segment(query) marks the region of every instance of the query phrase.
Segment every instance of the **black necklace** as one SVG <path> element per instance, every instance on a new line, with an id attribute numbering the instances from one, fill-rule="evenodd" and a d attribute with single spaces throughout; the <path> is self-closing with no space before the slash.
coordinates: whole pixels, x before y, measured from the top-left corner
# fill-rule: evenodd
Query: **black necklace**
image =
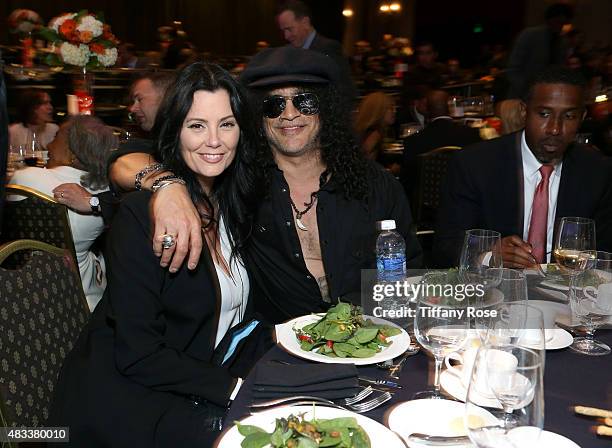
<path id="1" fill-rule="evenodd" d="M 301 217 L 307 213 L 313 206 L 318 195 L 319 191 L 311 193 L 311 200 L 307 204 L 305 201 L 304 206 L 306 207 L 303 211 L 298 210 L 294 202 L 289 195 L 291 205 L 296 214 L 295 218 L 296 222 L 296 226 L 303 231 L 307 231 L 308 229 L 301 220 Z"/>

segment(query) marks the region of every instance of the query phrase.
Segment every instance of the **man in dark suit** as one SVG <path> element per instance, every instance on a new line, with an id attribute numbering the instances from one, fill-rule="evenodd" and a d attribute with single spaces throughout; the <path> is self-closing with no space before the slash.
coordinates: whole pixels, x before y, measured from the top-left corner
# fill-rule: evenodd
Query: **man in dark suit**
<path id="1" fill-rule="evenodd" d="M 278 11 L 277 19 L 279 27 L 283 34 L 285 40 L 294 47 L 308 49 L 322 53 L 331 58 L 337 65 L 340 71 L 340 75 L 343 81 L 341 85 L 348 101 L 354 102 L 356 97 L 356 90 L 351 77 L 351 73 L 347 58 L 343 54 L 341 43 L 326 37 L 317 32 L 312 23 L 312 13 L 310 9 L 306 4 L 299 0 L 289 0 L 282 4 Z"/>
<path id="2" fill-rule="evenodd" d="M 612 251 L 612 160 L 595 151 L 572 142 L 585 114 L 585 84 L 580 75 L 565 68 L 550 67 L 539 73 L 531 83 L 523 106 L 526 122 L 525 130 L 472 146 L 457 153 L 451 163 L 438 219 L 434 244 L 434 259 L 439 266 L 457 265 L 465 230 L 476 228 L 496 230 L 502 234 L 502 254 L 505 267 L 522 268 L 549 261 L 554 242 L 555 222 L 566 216 L 577 216 L 595 219 L 596 224 L 597 246 L 599 250 Z"/>
<path id="3" fill-rule="evenodd" d="M 529 79 L 536 73 L 550 65 L 564 64 L 568 51 L 567 45 L 561 34 L 563 26 L 572 20 L 572 8 L 564 3 L 556 3 L 549 6 L 546 11 L 546 23 L 542 25 L 524 29 L 518 36 L 509 57 L 506 72 L 510 85 L 509 98 L 521 98 L 525 93 Z"/>
<path id="4" fill-rule="evenodd" d="M 455 123 L 449 115 L 448 104 L 448 93 L 441 90 L 432 90 L 426 94 L 426 109 L 429 122 L 422 131 L 404 139 L 404 148 L 401 172 L 401 179 L 409 196 L 413 191 L 418 174 L 417 169 L 417 156 L 443 146 L 458 146 L 462 147 L 480 141 L 479 133 L 477 129 L 472 128 Z"/>

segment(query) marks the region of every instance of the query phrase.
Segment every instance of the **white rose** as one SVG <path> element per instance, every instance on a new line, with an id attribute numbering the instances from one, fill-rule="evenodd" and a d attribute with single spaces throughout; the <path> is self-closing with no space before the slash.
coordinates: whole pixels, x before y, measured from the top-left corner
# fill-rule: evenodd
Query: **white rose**
<path id="1" fill-rule="evenodd" d="M 73 19 L 76 15 L 75 13 L 70 13 L 72 14 L 67 14 L 53 18 L 50 22 L 48 27 L 52 28 L 55 32 L 59 32 L 59 28 L 65 21 L 69 19 Z"/>
<path id="2" fill-rule="evenodd" d="M 82 32 L 88 31 L 92 33 L 93 38 L 99 37 L 103 32 L 103 23 L 93 17 L 93 16 L 88 15 L 81 18 L 80 22 L 76 28 L 77 31 Z"/>
<path id="3" fill-rule="evenodd" d="M 67 64 L 78 66 L 85 66 L 89 60 L 90 53 L 88 46 L 83 44 L 75 45 L 66 42 L 61 45 L 60 49 L 60 53 L 63 61 Z"/>
<path id="4" fill-rule="evenodd" d="M 108 67 L 114 65 L 117 59 L 118 54 L 117 49 L 118 48 L 109 48 L 111 49 L 106 49 L 104 54 L 96 54 L 96 56 L 101 65 Z"/>

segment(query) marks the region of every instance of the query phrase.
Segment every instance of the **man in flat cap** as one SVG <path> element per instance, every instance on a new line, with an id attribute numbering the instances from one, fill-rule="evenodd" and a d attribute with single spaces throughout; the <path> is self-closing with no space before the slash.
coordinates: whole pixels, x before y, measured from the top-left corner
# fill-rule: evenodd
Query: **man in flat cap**
<path id="1" fill-rule="evenodd" d="M 394 219 L 406 242 L 407 267 L 420 267 L 422 251 L 411 229 L 410 209 L 402 187 L 391 175 L 378 166 L 365 161 L 355 141 L 350 122 L 350 110 L 344 107 L 337 87 L 338 73 L 336 65 L 327 57 L 299 48 L 283 47 L 263 51 L 255 56 L 245 70 L 241 79 L 251 90 L 253 103 L 266 140 L 259 153 L 264 188 L 247 254 L 246 263 L 255 285 L 256 308 L 271 322 L 280 322 L 296 316 L 323 311 L 339 300 L 360 303 L 361 269 L 375 269 L 376 221 Z M 154 209 L 155 235 L 169 233 L 177 236 L 177 245 L 163 251 L 154 241 L 155 252 L 162 254 L 161 262 L 172 270 L 188 268 L 181 265 L 189 250 L 188 267 L 195 266 L 201 245 L 200 221 L 186 193 L 179 184 L 156 192 Z"/>

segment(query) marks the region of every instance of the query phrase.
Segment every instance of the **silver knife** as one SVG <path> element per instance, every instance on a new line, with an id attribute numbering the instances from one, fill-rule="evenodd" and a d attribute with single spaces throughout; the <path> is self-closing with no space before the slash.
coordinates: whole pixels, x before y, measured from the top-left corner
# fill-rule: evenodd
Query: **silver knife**
<path id="1" fill-rule="evenodd" d="M 467 435 L 463 436 L 435 436 L 426 434 L 418 433 L 412 433 L 406 438 L 410 441 L 426 445 L 447 446 L 452 446 L 471 443 L 469 438 Z"/>

